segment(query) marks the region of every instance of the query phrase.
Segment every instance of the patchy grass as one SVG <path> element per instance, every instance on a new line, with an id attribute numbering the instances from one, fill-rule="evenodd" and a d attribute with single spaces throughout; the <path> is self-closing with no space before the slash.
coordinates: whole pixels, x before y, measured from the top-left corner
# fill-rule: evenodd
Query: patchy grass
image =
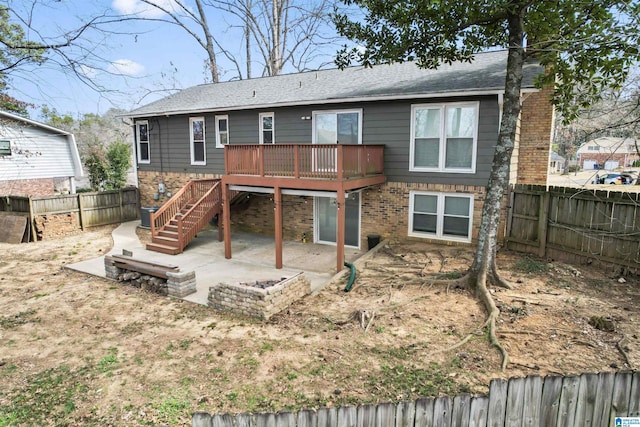
<path id="1" fill-rule="evenodd" d="M 24 311 L 17 314 L 0 318 L 0 327 L 7 330 L 12 329 L 24 324 L 31 322 L 38 322 L 41 320 L 39 318 L 35 317 L 36 311 L 32 309 L 30 310 Z"/>
<path id="2" fill-rule="evenodd" d="M 534 274 L 539 274 L 548 272 L 550 269 L 547 263 L 525 256 L 519 259 L 514 263 L 513 268 L 515 270 L 523 273 Z"/>

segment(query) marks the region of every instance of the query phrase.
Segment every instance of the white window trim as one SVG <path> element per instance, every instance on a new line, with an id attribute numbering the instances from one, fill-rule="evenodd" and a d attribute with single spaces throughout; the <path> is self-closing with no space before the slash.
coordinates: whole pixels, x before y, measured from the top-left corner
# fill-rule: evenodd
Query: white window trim
<path id="1" fill-rule="evenodd" d="M 329 114 L 352 113 L 358 113 L 358 145 L 362 144 L 362 136 L 363 122 L 363 109 L 345 109 L 343 110 L 339 109 L 337 110 L 318 110 L 312 111 L 312 144 L 317 144 L 316 139 L 316 116 L 320 114 Z"/>
<path id="2" fill-rule="evenodd" d="M 411 106 L 410 139 L 410 148 L 409 171 L 418 172 L 435 172 L 458 173 L 476 173 L 477 146 L 479 122 L 479 101 L 473 102 L 459 102 L 436 104 L 415 104 Z M 446 138 L 446 112 L 448 107 L 458 107 L 461 106 L 471 106 L 475 108 L 475 119 L 473 135 L 473 144 L 472 151 L 471 168 L 445 168 L 446 150 L 446 146 L 445 142 Z M 426 167 L 418 167 L 414 166 L 415 158 L 415 116 L 416 110 L 422 108 L 437 109 L 441 110 L 439 162 L 438 168 Z"/>
<path id="3" fill-rule="evenodd" d="M 473 221 L 474 199 L 474 195 L 466 193 L 450 193 L 419 191 L 410 191 L 409 208 L 409 215 L 408 236 L 413 237 L 462 242 L 472 242 Z M 455 236 L 443 234 L 443 229 L 444 207 L 445 197 L 457 197 L 469 199 L 469 218 L 468 237 Z M 416 195 L 422 195 L 435 196 L 438 198 L 437 203 L 437 218 L 436 233 L 421 232 L 413 230 L 413 222 L 415 198 Z"/>
<path id="4" fill-rule="evenodd" d="M 216 148 L 223 148 L 224 146 L 225 145 L 220 143 L 220 137 L 221 133 L 219 128 L 219 124 L 220 120 L 226 120 L 227 124 L 227 132 L 226 130 L 227 138 L 227 143 L 230 143 L 230 136 L 229 127 L 230 129 L 229 116 L 227 115 L 216 115 L 215 118 L 215 124 L 216 144 Z"/>
<path id="5" fill-rule="evenodd" d="M 136 132 L 137 158 L 138 164 L 151 164 L 151 151 L 150 132 L 148 120 L 136 121 Z M 145 123 L 147 127 L 147 140 L 146 142 L 148 146 L 148 159 L 145 160 L 141 159 L 141 151 L 140 144 L 141 146 L 139 127 Z"/>
<path id="6" fill-rule="evenodd" d="M 0 138 L 0 142 L 6 142 L 8 146 L 8 148 L 7 146 L 8 152 L 6 153 L 0 153 L 0 158 L 4 157 L 8 157 L 12 156 L 12 143 L 10 139 L 2 138 Z"/>
<path id="7" fill-rule="evenodd" d="M 189 120 L 190 145 L 191 159 L 191 165 L 206 165 L 206 140 L 205 117 L 190 117 Z M 193 122 L 197 121 L 202 121 L 203 125 L 203 149 L 204 161 L 195 161 L 195 154 L 193 128 Z"/>
<path id="8" fill-rule="evenodd" d="M 259 144 L 264 144 L 264 133 L 263 122 L 263 118 L 267 117 L 271 117 L 272 123 L 272 130 L 271 128 L 272 136 L 272 143 L 274 144 L 276 143 L 275 134 L 275 117 L 273 112 L 262 112 L 264 113 L 259 113 Z"/>

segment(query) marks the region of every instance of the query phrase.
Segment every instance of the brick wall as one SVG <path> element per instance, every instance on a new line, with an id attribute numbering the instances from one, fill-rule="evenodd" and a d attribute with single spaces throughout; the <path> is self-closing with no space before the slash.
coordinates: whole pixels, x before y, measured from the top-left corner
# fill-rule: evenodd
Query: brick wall
<path id="1" fill-rule="evenodd" d="M 79 220 L 77 213 L 67 213 L 63 214 L 52 214 L 40 215 L 35 217 L 35 226 L 38 240 L 51 240 L 60 237 L 78 234 L 82 232 Z"/>
<path id="2" fill-rule="evenodd" d="M 50 196 L 55 194 L 54 178 L 42 178 L 40 179 L 10 180 L 4 181 L 0 181 L 0 195 L 4 196 L 8 195 L 32 197 L 45 196 Z"/>
<path id="3" fill-rule="evenodd" d="M 547 87 L 538 92 L 525 94 L 522 106 L 519 139 L 517 154 L 517 184 L 529 184 L 546 185 L 554 123 L 554 109 L 551 103 L 551 98 L 553 91 L 553 87 Z"/>
<path id="4" fill-rule="evenodd" d="M 396 240 L 408 239 L 453 244 L 460 243 L 420 238 L 408 237 L 409 205 L 410 191 L 423 191 L 474 194 L 473 240 L 477 237 L 481 216 L 482 205 L 484 201 L 485 188 L 472 186 L 389 182 L 383 185 L 364 190 L 361 195 L 361 248 L 367 248 L 367 234 L 378 234 L 385 238 Z M 313 215 L 313 197 L 291 196 L 284 195 L 283 200 L 283 239 L 301 241 L 304 233 L 310 242 L 314 240 Z M 249 195 L 248 205 L 245 210 L 231 213 L 232 228 L 268 235 L 274 235 L 274 208 L 272 195 Z"/>
<path id="5" fill-rule="evenodd" d="M 191 179 L 207 179 L 220 178 L 220 175 L 213 174 L 191 173 L 164 173 L 144 171 L 138 171 L 138 184 L 140 191 L 140 206 L 160 206 L 170 199 L 167 194 L 174 194 L 187 184 Z M 166 190 L 164 194 L 158 193 L 158 186 L 160 182 L 164 182 Z M 153 199 L 154 194 L 158 194 L 158 200 Z"/>
<path id="6" fill-rule="evenodd" d="M 640 159 L 640 157 L 636 154 L 631 154 L 599 153 L 593 152 L 595 153 L 580 153 L 580 166 L 584 168 L 584 162 L 588 160 L 595 160 L 602 168 L 607 161 L 619 161 L 619 167 L 628 167 L 632 166 L 633 162 Z"/>

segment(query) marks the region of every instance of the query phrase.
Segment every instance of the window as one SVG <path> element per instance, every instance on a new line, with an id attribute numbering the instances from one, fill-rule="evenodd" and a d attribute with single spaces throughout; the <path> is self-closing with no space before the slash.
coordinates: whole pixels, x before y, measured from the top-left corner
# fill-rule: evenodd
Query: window
<path id="1" fill-rule="evenodd" d="M 413 237 L 426 237 L 446 240 L 471 241 L 471 234 L 473 203 L 473 195 L 468 195 L 424 192 L 412 192 L 410 194 L 409 235 Z"/>
<path id="2" fill-rule="evenodd" d="M 600 151 L 600 146 L 588 146 L 588 151 Z"/>
<path id="3" fill-rule="evenodd" d="M 478 102 L 472 103 L 431 104 L 412 106 L 410 166 L 410 171 L 475 173 L 476 148 L 477 144 Z"/>
<path id="4" fill-rule="evenodd" d="M 266 113 L 259 113 L 259 123 L 260 129 L 259 144 L 271 144 L 275 143 L 274 126 L 274 113 L 270 112 Z"/>
<path id="5" fill-rule="evenodd" d="M 216 147 L 221 149 L 225 145 L 229 143 L 228 115 L 222 116 L 215 116 L 216 138 Z"/>
<path id="6" fill-rule="evenodd" d="M 148 121 L 139 121 L 136 123 L 137 145 L 138 163 L 146 164 L 150 163 L 150 149 L 149 132 L 149 128 Z"/>
<path id="7" fill-rule="evenodd" d="M 194 118 L 190 118 L 190 131 L 191 153 L 191 165 L 206 165 L 206 157 L 205 134 L 205 122 L 203 117 L 196 117 Z"/>
<path id="8" fill-rule="evenodd" d="M 0 156 L 11 156 L 12 152 L 11 151 L 11 145 L 9 140 L 0 140 Z"/>
<path id="9" fill-rule="evenodd" d="M 313 144 L 361 144 L 362 141 L 361 136 L 361 110 L 346 110 L 344 111 L 322 111 L 313 113 Z"/>

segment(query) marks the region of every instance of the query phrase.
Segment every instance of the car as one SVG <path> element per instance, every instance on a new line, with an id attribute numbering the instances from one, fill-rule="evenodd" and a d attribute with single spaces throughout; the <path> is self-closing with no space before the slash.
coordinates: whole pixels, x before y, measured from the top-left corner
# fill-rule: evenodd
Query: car
<path id="1" fill-rule="evenodd" d="M 619 173 L 607 173 L 602 175 L 596 174 L 594 182 L 596 184 L 613 184 L 617 185 L 626 184 L 627 181 L 625 177 Z"/>
<path id="2" fill-rule="evenodd" d="M 640 179 L 638 171 L 630 170 L 626 170 L 621 173 L 621 174 L 626 180 L 626 184 L 631 184 L 640 185 Z"/>

